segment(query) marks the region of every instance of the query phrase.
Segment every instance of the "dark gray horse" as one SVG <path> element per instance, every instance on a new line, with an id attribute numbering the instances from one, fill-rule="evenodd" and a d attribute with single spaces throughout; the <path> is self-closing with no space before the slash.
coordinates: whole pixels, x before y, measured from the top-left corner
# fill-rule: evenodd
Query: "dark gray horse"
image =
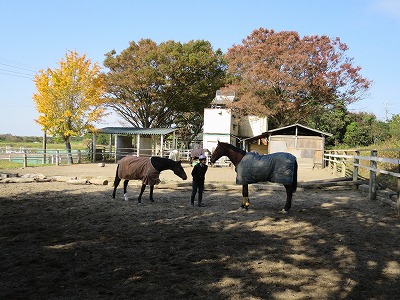
<path id="1" fill-rule="evenodd" d="M 234 165 L 237 174 L 236 183 L 242 185 L 242 194 L 243 198 L 242 203 L 242 207 L 248 209 L 250 203 L 249 199 L 248 184 L 259 182 L 264 182 L 268 181 L 283 184 L 286 190 L 287 197 L 285 206 L 282 212 L 286 213 L 290 210 L 292 202 L 292 196 L 297 187 L 297 171 L 298 167 L 296 157 L 289 153 L 282 152 L 265 155 L 260 155 L 256 153 L 247 152 L 227 143 L 219 142 L 211 157 L 209 162 L 213 163 L 222 156 L 227 156 Z"/>

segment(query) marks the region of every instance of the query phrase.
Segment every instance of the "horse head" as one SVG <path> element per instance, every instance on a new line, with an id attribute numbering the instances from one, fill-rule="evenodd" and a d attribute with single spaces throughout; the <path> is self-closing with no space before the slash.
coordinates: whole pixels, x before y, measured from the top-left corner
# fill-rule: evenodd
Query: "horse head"
<path id="1" fill-rule="evenodd" d="M 232 145 L 228 143 L 218 141 L 217 147 L 216 147 L 211 156 L 210 161 L 211 163 L 215 163 L 217 160 L 223 156 L 227 156 L 229 159 L 236 167 L 238 163 L 239 163 L 246 153 L 247 152 L 243 150 Z"/>
<path id="2" fill-rule="evenodd" d="M 182 166 L 181 161 L 177 161 L 176 164 L 173 169 L 174 174 L 181 178 L 181 179 L 185 180 L 187 179 L 187 175 L 185 171 Z"/>
<path id="3" fill-rule="evenodd" d="M 218 141 L 217 147 L 216 147 L 212 153 L 211 158 L 210 156 L 210 161 L 211 163 L 215 163 L 218 159 L 225 155 L 224 144 L 226 144 Z"/>

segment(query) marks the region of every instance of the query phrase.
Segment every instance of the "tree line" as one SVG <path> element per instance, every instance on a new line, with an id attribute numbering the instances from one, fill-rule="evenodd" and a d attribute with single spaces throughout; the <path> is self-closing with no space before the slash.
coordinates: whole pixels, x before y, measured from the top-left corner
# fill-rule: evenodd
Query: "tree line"
<path id="1" fill-rule="evenodd" d="M 243 115 L 249 114 L 268 117 L 269 129 L 299 123 L 334 134 L 329 144 L 363 145 L 367 142 L 376 142 L 393 136 L 394 123 L 398 122 L 398 116 L 387 122 L 378 121 L 374 115 L 363 113 L 354 114 L 347 111 L 348 105 L 364 98 L 372 82 L 361 75 L 361 66 L 354 66 L 353 59 L 346 56 L 347 45 L 338 38 L 333 39 L 327 36 L 301 36 L 295 31 L 277 31 L 261 28 L 255 30 L 238 45 L 233 45 L 225 54 L 219 49 L 214 50 L 209 41 L 195 40 L 184 43 L 169 40 L 158 44 L 150 39 L 142 39 L 137 42 L 132 41 L 127 48 L 118 53 L 114 49 L 105 54 L 103 66 L 74 51 L 68 51 L 57 68 L 40 70 L 35 77 L 36 92 L 33 97 L 39 116 L 36 120 L 48 134 L 63 139 L 68 147 L 71 137 L 83 135 L 94 130 L 93 124 L 106 116 L 111 110 L 118 114 L 125 125 L 144 128 L 165 127 L 176 127 L 181 138 L 187 146 L 202 130 L 204 108 L 208 107 L 219 89 L 235 91 L 238 100 L 227 104 L 231 110 Z"/>

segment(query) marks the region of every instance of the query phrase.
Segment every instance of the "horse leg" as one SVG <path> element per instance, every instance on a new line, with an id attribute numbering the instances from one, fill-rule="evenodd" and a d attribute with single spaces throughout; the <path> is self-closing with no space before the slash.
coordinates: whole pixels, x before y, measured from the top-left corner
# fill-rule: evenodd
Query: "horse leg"
<path id="1" fill-rule="evenodd" d="M 153 202 L 154 202 L 153 196 L 154 186 L 155 185 L 150 185 L 150 201 Z"/>
<path id="2" fill-rule="evenodd" d="M 146 186 L 146 184 L 142 184 L 141 190 L 138 198 L 138 203 L 141 203 L 141 199 L 142 195 L 145 190 Z"/>
<path id="3" fill-rule="evenodd" d="M 124 180 L 124 185 L 123 183 L 124 191 L 124 197 L 125 201 L 128 201 L 129 199 L 127 193 L 127 188 L 129 180 Z"/>
<path id="4" fill-rule="evenodd" d="M 118 176 L 117 176 L 114 181 L 114 187 L 112 195 L 113 199 L 115 199 L 116 193 L 117 188 L 121 180 Z"/>
<path id="5" fill-rule="evenodd" d="M 292 203 L 293 189 L 292 185 L 284 185 L 286 190 L 286 193 L 287 197 L 285 206 L 283 210 L 281 211 L 284 213 L 288 213 L 291 207 Z"/>
<path id="6" fill-rule="evenodd" d="M 114 182 L 114 187 L 113 193 L 112 196 L 114 200 L 116 195 L 116 190 L 121 180 L 118 176 L 118 171 L 119 165 L 117 165 L 117 169 Z"/>
<path id="7" fill-rule="evenodd" d="M 246 184 L 247 185 L 242 185 L 242 197 L 243 195 L 242 203 L 241 207 L 246 209 L 247 210 L 250 204 L 248 189 L 248 185 Z"/>

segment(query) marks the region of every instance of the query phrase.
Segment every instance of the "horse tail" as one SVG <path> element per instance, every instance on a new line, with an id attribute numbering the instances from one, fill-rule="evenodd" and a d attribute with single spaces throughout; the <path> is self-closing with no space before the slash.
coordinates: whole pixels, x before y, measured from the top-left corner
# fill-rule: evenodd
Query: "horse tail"
<path id="1" fill-rule="evenodd" d="M 114 185 L 112 186 L 117 187 L 119 184 L 120 180 L 118 176 L 119 164 L 117 164 L 116 173 L 114 183 Z"/>
<path id="2" fill-rule="evenodd" d="M 292 189 L 293 193 L 296 192 L 297 186 L 298 164 L 296 159 L 295 162 L 293 176 Z"/>

